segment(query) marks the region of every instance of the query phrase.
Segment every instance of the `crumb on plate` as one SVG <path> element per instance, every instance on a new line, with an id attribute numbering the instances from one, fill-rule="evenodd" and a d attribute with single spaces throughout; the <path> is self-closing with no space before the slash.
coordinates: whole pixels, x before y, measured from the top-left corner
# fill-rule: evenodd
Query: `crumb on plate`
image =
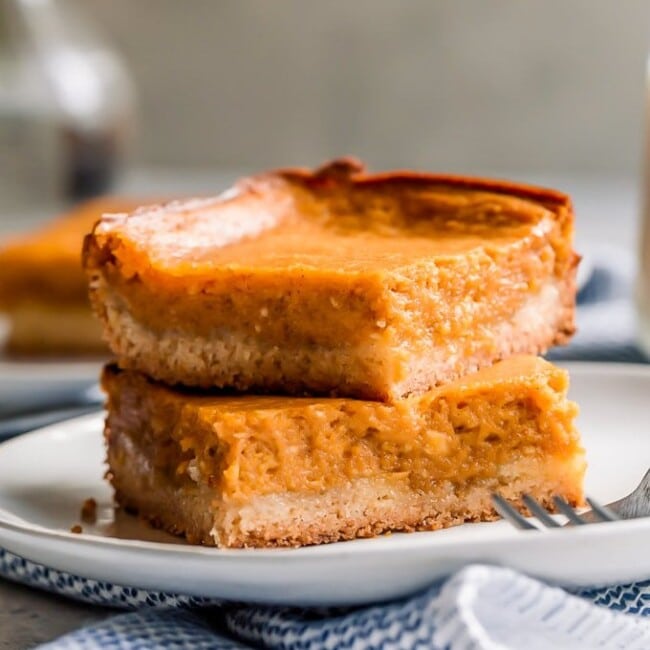
<path id="1" fill-rule="evenodd" d="M 83 502 L 80 513 L 80 517 L 83 522 L 88 523 L 95 523 L 97 516 L 97 501 L 93 498 L 88 498 Z"/>

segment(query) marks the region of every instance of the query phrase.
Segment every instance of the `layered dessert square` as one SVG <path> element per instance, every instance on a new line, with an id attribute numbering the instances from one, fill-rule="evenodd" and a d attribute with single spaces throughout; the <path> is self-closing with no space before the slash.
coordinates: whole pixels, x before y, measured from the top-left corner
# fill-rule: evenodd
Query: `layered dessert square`
<path id="1" fill-rule="evenodd" d="M 444 386 L 391 404 L 340 398 L 249 396 L 232 396 L 170 388 L 135 371 L 108 366 L 103 373 L 103 386 L 108 396 L 105 434 L 108 452 L 108 475 L 119 503 L 159 527 L 186 537 L 189 542 L 226 547 L 296 546 L 373 536 L 390 531 L 433 530 L 461 523 L 496 519 L 490 496 L 496 491 L 517 505 L 523 492 L 552 508 L 552 495 L 560 495 L 576 506 L 582 502 L 582 481 L 585 469 L 584 453 L 574 423 L 577 407 L 567 399 L 567 373 L 538 358 L 525 356 L 508 359 Z"/>
<path id="2" fill-rule="evenodd" d="M 58 218 L 34 231 L 14 237 L 0 244 L 0 313 L 8 317 L 10 326 L 6 349 L 8 353 L 23 356 L 105 354 L 107 349 L 101 338 L 101 326 L 94 317 L 89 305 L 87 281 L 81 263 L 81 249 L 84 236 L 89 233 L 104 212 L 133 210 L 143 202 L 133 199 L 106 197 L 85 202 Z"/>
<path id="3" fill-rule="evenodd" d="M 316 170 L 283 170 L 246 178 L 217 198 L 178 202 L 102 218 L 85 243 L 84 257 L 94 307 L 102 322 L 105 335 L 122 368 L 137 370 L 165 383 L 201 387 L 232 387 L 244 391 L 334 395 L 389 401 L 448 382 L 513 354 L 540 354 L 553 344 L 564 343 L 574 331 L 575 271 L 578 259 L 572 248 L 573 214 L 569 198 L 558 192 L 498 181 L 411 173 L 367 175 L 359 163 L 345 159 Z"/>

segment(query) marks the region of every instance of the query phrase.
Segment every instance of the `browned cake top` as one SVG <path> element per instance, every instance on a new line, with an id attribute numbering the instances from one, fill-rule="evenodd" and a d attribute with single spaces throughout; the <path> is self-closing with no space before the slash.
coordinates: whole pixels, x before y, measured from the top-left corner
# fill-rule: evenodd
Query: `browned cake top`
<path id="1" fill-rule="evenodd" d="M 116 261 L 124 275 L 155 273 L 172 276 L 212 277 L 231 273 L 276 271 L 286 269 L 330 277 L 343 273 L 377 273 L 402 267 L 420 259 L 435 258 L 439 260 L 479 247 L 489 249 L 510 245 L 534 233 L 550 232 L 556 220 L 572 214 L 569 198 L 559 193 L 508 183 L 458 177 L 400 172 L 367 176 L 358 162 L 343 159 L 315 171 L 282 170 L 244 179 L 216 198 L 176 202 L 121 214 L 105 215 L 87 244 L 87 265 L 97 266 L 107 259 Z"/>

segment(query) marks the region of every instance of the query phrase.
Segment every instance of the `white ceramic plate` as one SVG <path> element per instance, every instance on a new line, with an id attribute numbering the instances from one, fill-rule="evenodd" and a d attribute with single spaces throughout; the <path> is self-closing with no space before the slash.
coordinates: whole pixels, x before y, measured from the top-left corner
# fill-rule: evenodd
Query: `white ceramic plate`
<path id="1" fill-rule="evenodd" d="M 79 395 L 82 391 L 98 381 L 103 362 L 97 360 L 87 361 L 18 361 L 8 360 L 0 358 L 0 412 L 4 409 L 30 405 L 36 403 L 40 406 L 50 404 L 54 405 Z"/>
<path id="2" fill-rule="evenodd" d="M 0 546 L 40 563 L 86 577 L 124 585 L 220 598 L 273 603 L 314 604 L 347 604 L 372 602 L 407 594 L 470 562 L 489 562 L 506 565 L 563 585 L 588 585 L 650 579 L 650 518 L 545 532 L 519 532 L 503 522 L 466 525 L 443 531 L 405 534 L 292 550 L 220 550 L 186 545 L 163 533 L 152 531 L 127 514 L 114 518 L 109 489 L 103 480 L 101 417 L 89 416 L 43 429 L 0 445 Z M 606 503 L 631 491 L 650 465 L 650 368 L 594 364 L 570 364 L 573 379 L 572 396 L 582 404 L 580 423 L 590 463 L 587 481 L 587 493 Z M 100 503 L 98 523 L 78 536 L 68 530 L 79 521 L 80 503 L 91 496 Z"/>

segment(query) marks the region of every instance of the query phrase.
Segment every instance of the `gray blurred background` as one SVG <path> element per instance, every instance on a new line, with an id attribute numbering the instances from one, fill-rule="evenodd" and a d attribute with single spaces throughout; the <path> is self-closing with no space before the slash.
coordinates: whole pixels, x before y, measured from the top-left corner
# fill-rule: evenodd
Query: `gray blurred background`
<path id="1" fill-rule="evenodd" d="M 354 152 L 376 168 L 402 166 L 473 172 L 500 170 L 636 174 L 640 162 L 645 64 L 650 23 L 649 3 L 639 0 L 331 0 L 326 2 L 283 0 L 77 0 L 126 60 L 139 88 L 140 118 L 134 159 L 141 164 L 245 169 L 286 164 L 312 164 L 330 156 Z"/>

